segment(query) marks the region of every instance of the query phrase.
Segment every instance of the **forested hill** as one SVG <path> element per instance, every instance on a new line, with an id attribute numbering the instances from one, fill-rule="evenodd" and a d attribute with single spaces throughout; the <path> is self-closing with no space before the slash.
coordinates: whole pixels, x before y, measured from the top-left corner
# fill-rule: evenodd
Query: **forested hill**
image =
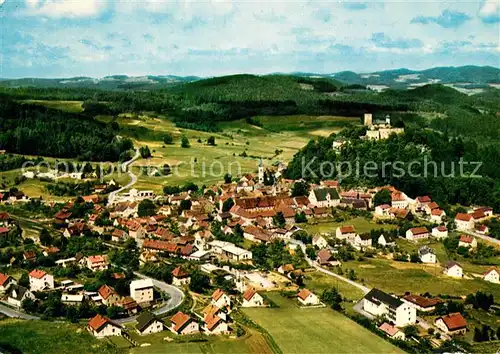
<path id="1" fill-rule="evenodd" d="M 90 117 L 79 114 L 74 114 L 38 106 L 17 103 L 3 96 L 0 96 L 0 149 L 13 153 L 65 158 L 76 158 L 86 161 L 116 161 L 124 157 L 133 146 L 129 139 L 116 139 L 117 132 L 113 130 L 111 126 L 99 122 Z"/>

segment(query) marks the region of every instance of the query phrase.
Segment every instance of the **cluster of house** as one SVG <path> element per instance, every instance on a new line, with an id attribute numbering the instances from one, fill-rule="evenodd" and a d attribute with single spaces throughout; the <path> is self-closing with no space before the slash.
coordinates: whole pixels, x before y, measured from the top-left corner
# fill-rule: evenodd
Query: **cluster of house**
<path id="1" fill-rule="evenodd" d="M 404 332 L 402 328 L 409 325 L 413 325 L 417 323 L 417 311 L 426 312 L 431 312 L 435 310 L 436 305 L 440 303 L 440 299 L 434 298 L 429 298 L 418 295 L 408 294 L 400 298 L 375 288 L 366 294 L 363 299 L 362 308 L 366 315 L 372 318 L 379 316 L 385 318 L 387 322 L 382 323 L 378 328 L 382 331 L 390 338 L 404 340 L 405 336 Z M 467 329 L 467 320 L 459 313 L 452 313 L 447 315 L 437 317 L 434 322 L 435 326 L 446 335 L 455 335 L 464 334 Z"/>
<path id="2" fill-rule="evenodd" d="M 154 286 L 151 279 L 140 279 L 131 281 L 130 286 L 130 296 L 121 296 L 116 292 L 114 288 L 108 285 L 102 285 L 97 292 L 85 291 L 82 284 L 76 283 L 71 280 L 63 280 L 56 284 L 52 275 L 43 270 L 35 269 L 29 273 L 29 288 L 18 285 L 15 279 L 5 274 L 0 273 L 0 292 L 6 295 L 8 303 L 18 308 L 22 306 L 23 299 L 35 299 L 34 292 L 49 291 L 56 289 L 62 291 L 61 298 L 61 302 L 66 305 L 73 306 L 79 305 L 85 301 L 96 305 L 119 306 L 123 308 L 125 312 L 132 314 L 136 313 L 140 308 L 150 307 L 154 301 Z M 63 266 L 67 266 L 70 263 L 80 264 L 94 271 L 100 271 L 108 268 L 108 263 L 105 256 L 94 256 L 82 257 L 79 263 L 75 259 L 59 261 L 66 261 Z M 124 277 L 124 273 L 116 273 L 112 276 L 119 279 Z"/>

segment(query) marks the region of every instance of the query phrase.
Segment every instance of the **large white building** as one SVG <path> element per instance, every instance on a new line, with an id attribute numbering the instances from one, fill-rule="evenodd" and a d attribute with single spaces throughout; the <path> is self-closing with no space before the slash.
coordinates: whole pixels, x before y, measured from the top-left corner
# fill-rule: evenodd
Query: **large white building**
<path id="1" fill-rule="evenodd" d="M 141 279 L 139 280 L 135 280 L 130 283 L 130 296 L 138 303 L 143 303 L 152 301 L 154 297 L 154 293 L 153 289 L 154 289 L 153 283 L 151 279 Z"/>
<path id="2" fill-rule="evenodd" d="M 29 273 L 30 291 L 42 291 L 48 289 L 54 289 L 54 280 L 53 276 L 41 270 L 35 269 Z"/>
<path id="3" fill-rule="evenodd" d="M 393 323 L 398 327 L 402 327 L 408 325 L 415 324 L 417 315 L 416 313 L 416 309 L 409 304 L 396 297 L 389 295 L 378 289 L 374 288 L 363 298 L 363 309 L 374 316 L 383 316 Z"/>
<path id="4" fill-rule="evenodd" d="M 214 253 L 220 255 L 224 256 L 231 260 L 236 261 L 252 260 L 252 252 L 248 250 L 238 247 L 232 243 L 218 240 L 213 240 L 209 244 Z"/>
<path id="5" fill-rule="evenodd" d="M 334 207 L 340 205 L 340 197 L 338 193 L 337 189 L 333 188 L 323 187 L 321 188 L 317 188 L 310 191 L 309 198 L 310 203 L 315 206 L 320 207 Z"/>

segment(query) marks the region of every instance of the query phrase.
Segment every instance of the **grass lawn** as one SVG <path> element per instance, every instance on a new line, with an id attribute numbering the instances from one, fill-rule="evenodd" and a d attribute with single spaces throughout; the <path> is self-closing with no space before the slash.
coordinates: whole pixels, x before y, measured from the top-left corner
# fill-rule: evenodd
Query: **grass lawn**
<path id="1" fill-rule="evenodd" d="M 312 291 L 318 295 L 322 294 L 324 290 L 336 287 L 341 294 L 345 298 L 352 301 L 361 299 L 364 295 L 361 290 L 347 283 L 336 278 L 323 273 L 321 272 L 315 271 L 311 273 L 307 273 L 304 281 L 306 288 Z"/>
<path id="2" fill-rule="evenodd" d="M 33 354 L 37 353 L 44 354 L 49 353 L 56 354 L 60 353 L 83 354 L 87 354 L 94 353 L 98 354 L 115 353 L 124 353 L 113 347 L 109 342 L 97 340 L 83 328 L 78 326 L 65 323 L 55 323 L 43 321 L 27 321 L 8 319 L 0 322 L 0 352 L 3 346 L 8 350 L 25 353 L 29 353 Z"/>
<path id="3" fill-rule="evenodd" d="M 127 329 L 132 338 L 138 342 L 141 346 L 130 349 L 132 353 L 208 353 L 247 353 L 264 354 L 272 352 L 263 335 L 252 329 L 247 329 L 247 333 L 242 337 L 235 339 L 228 338 L 227 336 L 205 336 L 201 334 L 192 336 L 178 336 L 169 331 L 165 331 L 145 336 L 141 336 L 136 333 L 132 325 L 128 324 Z M 171 338 L 166 341 L 165 338 Z"/>
<path id="4" fill-rule="evenodd" d="M 383 224 L 378 224 L 372 221 L 362 217 L 357 217 L 350 220 L 342 222 L 335 222 L 329 219 L 314 220 L 313 222 L 310 222 L 304 226 L 305 230 L 311 234 L 324 233 L 329 233 L 334 235 L 337 227 L 342 226 L 350 225 L 354 225 L 357 233 L 363 233 L 371 231 L 373 229 L 383 229 L 387 230 L 395 228 L 395 225 Z"/>
<path id="5" fill-rule="evenodd" d="M 343 264 L 342 267 L 345 273 L 347 269 L 354 269 L 359 282 L 363 282 L 366 286 L 379 288 L 387 292 L 391 292 L 399 294 L 403 294 L 407 291 L 414 293 L 422 293 L 429 292 L 434 295 L 443 294 L 462 296 L 481 290 L 493 294 L 496 298 L 500 298 L 500 288 L 498 285 L 486 282 L 480 279 L 453 279 L 442 274 L 441 266 L 435 265 L 427 265 L 394 261 L 383 259 L 367 259 L 361 262 L 355 261 L 350 261 Z"/>
<path id="6" fill-rule="evenodd" d="M 341 314 L 328 308 L 305 309 L 297 307 L 292 300 L 284 299 L 279 299 L 280 295 L 276 293 L 269 293 L 273 301 L 280 304 L 280 308 L 250 308 L 242 310 L 255 322 L 267 330 L 284 353 L 387 353 L 402 352 L 400 350 Z"/>

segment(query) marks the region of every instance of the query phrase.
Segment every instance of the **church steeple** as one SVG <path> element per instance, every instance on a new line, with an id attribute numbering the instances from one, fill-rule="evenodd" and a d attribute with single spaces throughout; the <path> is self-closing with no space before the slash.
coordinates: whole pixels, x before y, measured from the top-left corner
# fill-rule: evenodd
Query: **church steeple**
<path id="1" fill-rule="evenodd" d="M 263 163 L 262 158 L 260 158 L 258 168 L 258 182 L 261 184 L 265 183 L 264 182 L 264 167 Z"/>

